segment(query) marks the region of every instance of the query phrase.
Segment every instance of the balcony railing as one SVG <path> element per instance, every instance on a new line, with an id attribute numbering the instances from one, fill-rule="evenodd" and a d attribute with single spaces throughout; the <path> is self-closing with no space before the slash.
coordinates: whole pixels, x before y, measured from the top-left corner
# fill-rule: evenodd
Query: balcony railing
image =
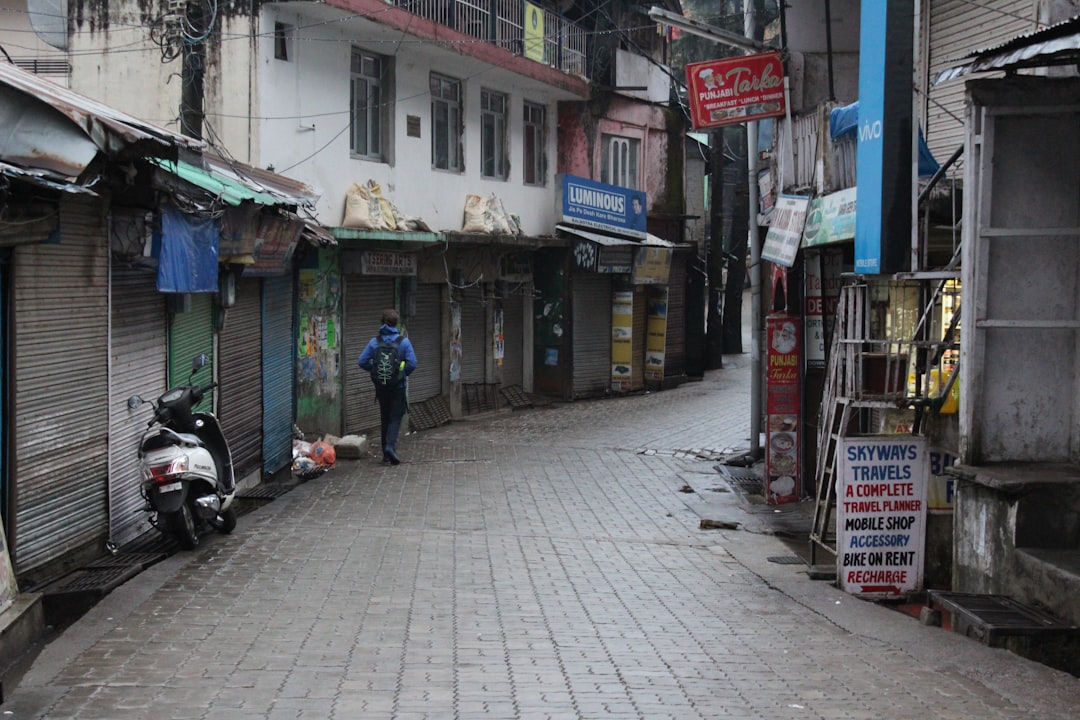
<path id="1" fill-rule="evenodd" d="M 525 7 L 522 0 L 394 0 L 396 5 L 422 17 L 482 41 L 493 43 L 517 55 L 526 56 Z M 548 10 L 544 10 L 543 35 L 543 64 L 586 79 L 586 33 L 584 29 Z"/>

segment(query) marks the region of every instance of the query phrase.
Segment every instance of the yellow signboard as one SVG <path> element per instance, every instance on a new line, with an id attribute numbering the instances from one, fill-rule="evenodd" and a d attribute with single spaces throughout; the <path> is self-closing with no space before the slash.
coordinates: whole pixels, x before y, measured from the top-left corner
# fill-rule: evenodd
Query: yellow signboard
<path id="1" fill-rule="evenodd" d="M 544 62 L 544 13 L 542 8 L 529 2 L 524 2 L 525 11 L 524 44 L 524 54 L 526 58 L 542 63 Z"/>
<path id="2" fill-rule="evenodd" d="M 611 358 L 612 362 L 611 381 L 612 390 L 621 392 L 630 390 L 633 352 L 633 290 L 629 291 L 617 291 L 613 294 L 612 307 L 612 327 Z"/>
<path id="3" fill-rule="evenodd" d="M 666 286 L 649 288 L 648 303 L 645 373 L 647 379 L 655 381 L 663 381 L 664 371 L 666 344 L 668 290 Z"/>

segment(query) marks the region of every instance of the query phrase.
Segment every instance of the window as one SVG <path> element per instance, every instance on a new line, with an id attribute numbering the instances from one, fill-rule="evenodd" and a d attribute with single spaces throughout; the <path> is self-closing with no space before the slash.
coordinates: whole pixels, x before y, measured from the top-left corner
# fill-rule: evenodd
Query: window
<path id="1" fill-rule="evenodd" d="M 526 102 L 524 106 L 523 132 L 524 138 L 524 184 L 529 185 L 535 185 L 542 186 L 546 184 L 546 108 L 542 105 Z"/>
<path id="2" fill-rule="evenodd" d="M 290 61 L 290 47 L 294 30 L 293 26 L 279 22 L 275 22 L 274 31 L 274 56 L 276 60 Z"/>
<path id="3" fill-rule="evenodd" d="M 509 164 L 507 154 L 507 120 L 508 98 L 505 94 L 481 89 L 481 176 L 506 180 L 509 172 Z"/>
<path id="4" fill-rule="evenodd" d="M 602 141 L 601 176 L 602 182 L 632 189 L 639 189 L 639 162 L 641 141 L 637 139 L 610 135 L 604 135 Z"/>
<path id="5" fill-rule="evenodd" d="M 430 78 L 432 124 L 432 164 L 434 168 L 462 172 L 464 168 L 461 143 L 462 124 L 461 105 L 461 82 L 453 79 L 431 73 Z"/>
<path id="6" fill-rule="evenodd" d="M 352 53 L 351 68 L 351 153 L 355 156 L 379 161 L 384 160 L 383 149 L 384 129 L 388 127 L 389 104 L 386 100 L 385 92 L 387 61 L 380 56 L 354 49 Z"/>

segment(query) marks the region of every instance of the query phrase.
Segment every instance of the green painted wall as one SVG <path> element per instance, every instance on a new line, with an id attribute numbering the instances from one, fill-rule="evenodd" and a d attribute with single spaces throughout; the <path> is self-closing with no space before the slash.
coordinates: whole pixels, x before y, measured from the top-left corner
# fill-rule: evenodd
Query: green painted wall
<path id="1" fill-rule="evenodd" d="M 341 341 L 340 335 L 342 293 L 339 252 L 335 249 L 321 249 L 303 259 L 299 272 L 297 289 L 298 299 L 296 390 L 297 394 L 297 425 L 309 440 L 327 433 L 341 435 L 342 402 Z"/>

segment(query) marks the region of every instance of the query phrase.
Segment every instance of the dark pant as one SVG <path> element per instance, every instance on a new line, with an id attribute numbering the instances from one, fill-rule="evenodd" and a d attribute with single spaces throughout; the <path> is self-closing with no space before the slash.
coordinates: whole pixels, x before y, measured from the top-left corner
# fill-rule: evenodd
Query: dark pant
<path id="1" fill-rule="evenodd" d="M 376 388 L 376 395 L 380 408 L 380 418 L 381 444 L 383 452 L 396 452 L 396 444 L 402 421 L 407 409 L 406 391 L 404 387 L 396 388 Z"/>

